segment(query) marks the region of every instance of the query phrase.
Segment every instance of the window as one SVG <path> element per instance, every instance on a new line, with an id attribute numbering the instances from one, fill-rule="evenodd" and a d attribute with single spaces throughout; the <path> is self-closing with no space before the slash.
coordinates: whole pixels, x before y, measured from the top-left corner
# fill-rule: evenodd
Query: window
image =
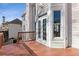
<path id="1" fill-rule="evenodd" d="M 25 20 L 25 15 L 24 18 L 23 20 Z"/>
<path id="2" fill-rule="evenodd" d="M 25 15 L 22 17 L 25 22 Z"/>
<path id="3" fill-rule="evenodd" d="M 54 37 L 60 37 L 60 18 L 61 16 L 60 11 L 54 11 Z"/>
<path id="4" fill-rule="evenodd" d="M 43 40 L 46 40 L 46 19 L 43 19 Z"/>
<path id="5" fill-rule="evenodd" d="M 25 32 L 25 24 L 23 27 L 23 28 Z"/>
<path id="6" fill-rule="evenodd" d="M 38 21 L 38 38 L 41 38 L 41 21 Z"/>

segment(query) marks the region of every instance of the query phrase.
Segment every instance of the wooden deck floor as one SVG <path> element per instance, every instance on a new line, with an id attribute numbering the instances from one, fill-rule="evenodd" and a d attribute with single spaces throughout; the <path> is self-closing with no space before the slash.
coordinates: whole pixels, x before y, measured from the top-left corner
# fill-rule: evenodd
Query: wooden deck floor
<path id="1" fill-rule="evenodd" d="M 27 41 L 29 42 L 25 42 L 24 45 L 27 49 L 28 48 L 29 51 L 33 54 L 39 56 L 79 56 L 79 49 L 71 48 L 50 48 L 35 41 Z"/>

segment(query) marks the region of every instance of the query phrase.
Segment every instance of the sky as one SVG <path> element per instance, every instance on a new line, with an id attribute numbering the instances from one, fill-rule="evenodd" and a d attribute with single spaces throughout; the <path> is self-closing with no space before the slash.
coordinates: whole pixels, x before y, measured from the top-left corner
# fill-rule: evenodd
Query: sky
<path id="1" fill-rule="evenodd" d="M 26 4 L 24 3 L 0 3 L 0 24 L 1 24 L 3 20 L 2 21 L 2 16 L 5 16 L 6 21 L 10 21 L 15 19 L 16 18 L 23 19 L 21 17 L 24 12 L 26 9 Z"/>

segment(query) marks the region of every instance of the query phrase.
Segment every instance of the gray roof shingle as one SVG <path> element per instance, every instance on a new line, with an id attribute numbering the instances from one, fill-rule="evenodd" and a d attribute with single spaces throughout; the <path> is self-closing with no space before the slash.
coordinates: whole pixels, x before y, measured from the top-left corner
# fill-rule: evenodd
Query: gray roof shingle
<path id="1" fill-rule="evenodd" d="M 22 24 L 22 21 L 17 18 L 9 22 L 9 24 Z"/>

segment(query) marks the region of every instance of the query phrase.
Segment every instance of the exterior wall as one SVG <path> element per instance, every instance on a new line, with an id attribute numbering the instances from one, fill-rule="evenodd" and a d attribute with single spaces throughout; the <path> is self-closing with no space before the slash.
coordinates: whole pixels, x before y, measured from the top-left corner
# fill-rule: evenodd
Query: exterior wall
<path id="1" fill-rule="evenodd" d="M 28 5 L 28 11 L 27 11 L 29 15 L 28 16 L 29 26 L 29 30 L 27 31 L 35 31 L 35 18 L 36 12 L 35 14 L 36 10 L 35 4 L 31 3 Z"/>
<path id="2" fill-rule="evenodd" d="M 44 6 L 44 8 L 46 8 L 44 11 L 46 11 L 47 12 L 47 15 L 44 16 L 36 19 L 37 20 L 36 27 L 37 30 L 36 30 L 36 39 L 39 42 L 45 45 L 53 48 L 66 48 L 68 45 L 72 44 L 70 42 L 71 42 L 71 21 L 72 19 L 71 19 L 71 11 L 68 10 L 69 7 L 71 9 L 71 4 L 61 4 L 61 3 L 58 4 L 58 3 L 52 3 L 52 4 L 37 4 L 37 16 L 36 17 L 38 17 L 41 14 L 45 12 L 42 12 L 43 10 L 40 9 L 39 6 Z M 60 33 L 60 37 L 55 37 L 53 36 L 53 12 L 54 10 L 60 10 L 61 11 L 61 26 L 60 26 L 60 30 L 62 30 L 60 32 L 62 32 Z M 46 33 L 47 34 L 47 37 L 46 36 L 47 40 L 45 41 L 45 40 L 44 41 L 42 37 L 43 37 L 43 34 L 42 33 L 43 31 L 41 30 L 41 38 L 40 39 L 38 38 L 38 20 L 41 20 L 42 21 L 43 18 L 46 18 L 47 19 L 47 25 L 46 24 L 47 28 L 46 29 L 47 29 L 47 33 Z M 39 14 L 39 12 L 41 11 L 41 13 Z M 45 5 L 47 5 L 45 6 Z M 46 7 L 46 6 L 48 6 Z M 42 24 L 41 25 L 42 26 Z M 42 27 L 41 27 L 42 28 Z M 50 29 L 49 29 L 50 28 Z"/>
<path id="3" fill-rule="evenodd" d="M 22 30 L 21 26 L 22 28 L 22 26 L 18 24 L 9 24 L 9 38 L 15 38 L 15 40 L 18 36 L 18 32 L 21 32 Z"/>
<path id="4" fill-rule="evenodd" d="M 26 19 L 24 21 L 23 19 L 22 26 L 22 31 L 25 32 L 35 31 L 35 20 L 36 12 L 36 8 L 34 3 L 25 4 L 27 5 L 26 14 L 22 17 Z M 31 38 L 35 39 L 35 33 L 34 35 L 30 35 L 29 33 L 22 35 L 26 37 L 24 38 L 23 36 L 23 40 L 26 40 L 24 41 L 31 39 Z M 24 29 L 25 26 L 25 31 Z"/>
<path id="5" fill-rule="evenodd" d="M 72 6 L 72 47 L 79 48 L 79 4 L 77 3 L 73 3 Z"/>
<path id="6" fill-rule="evenodd" d="M 72 21 L 71 17 L 72 19 L 71 15 L 72 17 L 71 12 L 71 4 L 57 3 L 51 3 L 53 4 L 40 3 L 42 4 L 38 3 L 36 5 L 31 3 L 32 4 L 27 4 L 27 12 L 25 15 L 24 14 L 25 20 L 23 20 L 22 28 L 25 24 L 25 30 L 22 31 L 27 31 L 25 32 L 30 31 L 35 31 L 35 21 L 36 23 L 36 41 L 37 41 L 49 47 L 56 48 L 65 48 L 69 46 L 71 46 L 72 41 L 71 43 L 72 39 Z M 60 28 L 60 37 L 54 37 L 53 30 L 53 18 L 54 20 L 53 15 L 53 11 L 55 10 L 60 10 L 61 12 L 61 21 L 60 25 L 61 23 Z M 42 28 L 43 24 L 43 19 L 45 19 L 45 17 L 47 21 L 46 25 L 47 23 L 46 27 L 46 31 L 47 37 L 46 35 L 47 40 L 43 40 L 43 26 Z M 38 38 L 38 23 L 39 19 L 41 22 L 41 29 L 42 27 L 41 32 L 41 38 Z M 27 38 L 31 39 L 29 38 L 31 38 L 31 34 L 30 36 L 29 34 L 24 36 L 26 37 L 25 40 L 29 40 Z M 47 13 L 47 14 L 41 17 L 38 17 L 43 14 L 46 13 Z M 33 34 L 32 36 L 34 37 Z M 22 29 L 24 29 L 23 27 Z"/>
<path id="7" fill-rule="evenodd" d="M 66 48 L 67 46 L 71 46 L 72 43 L 72 47 L 79 48 L 79 41 L 78 43 L 79 39 L 78 41 L 79 37 L 78 35 L 79 35 L 78 33 L 79 31 L 78 32 L 79 28 L 79 25 L 78 27 L 79 21 L 79 16 L 78 18 L 79 12 L 79 4 L 75 3 L 77 4 L 73 3 L 75 4 L 64 4 L 58 3 L 60 4 L 56 3 L 52 3 L 50 7 L 49 4 L 36 4 L 36 39 L 37 41 L 47 46 L 54 48 Z M 51 14 L 53 10 L 61 10 L 61 23 L 62 21 L 61 26 L 61 37 L 59 38 L 54 38 L 53 35 L 53 28 L 52 30 L 53 26 L 50 25 L 53 25 L 53 20 L 52 22 L 53 17 L 52 16 L 54 15 Z M 47 26 L 46 24 L 47 28 L 47 41 L 45 41 L 41 38 L 40 40 L 38 37 L 38 29 L 37 31 L 38 27 L 38 20 L 40 20 L 43 21 L 40 19 L 42 19 L 45 18 L 47 19 Z M 28 19 L 25 19 L 28 21 L 25 21 L 22 23 L 26 25 L 26 29 L 27 29 L 27 25 L 26 24 L 28 23 L 29 24 L 28 27 L 29 28 L 28 31 L 32 31 L 33 30 L 34 32 L 35 28 L 33 28 L 35 25 L 33 25 L 35 21 L 35 20 L 32 20 L 34 16 L 34 14 L 32 14 L 33 10 L 31 9 L 33 9 L 31 4 L 29 5 L 28 3 L 28 12 L 27 10 L 28 14 L 27 12 L 28 16 L 24 16 Z M 42 10 L 42 13 L 47 12 L 47 15 L 44 16 L 39 18 L 39 19 L 38 18 L 39 13 L 38 15 L 39 11 L 40 13 L 40 8 L 37 6 L 41 6 L 39 5 L 44 6 L 44 10 Z M 42 33 L 41 35 L 42 38 Z M 42 32 L 42 30 L 40 31 Z M 42 24 L 41 25 L 42 27 Z"/>

